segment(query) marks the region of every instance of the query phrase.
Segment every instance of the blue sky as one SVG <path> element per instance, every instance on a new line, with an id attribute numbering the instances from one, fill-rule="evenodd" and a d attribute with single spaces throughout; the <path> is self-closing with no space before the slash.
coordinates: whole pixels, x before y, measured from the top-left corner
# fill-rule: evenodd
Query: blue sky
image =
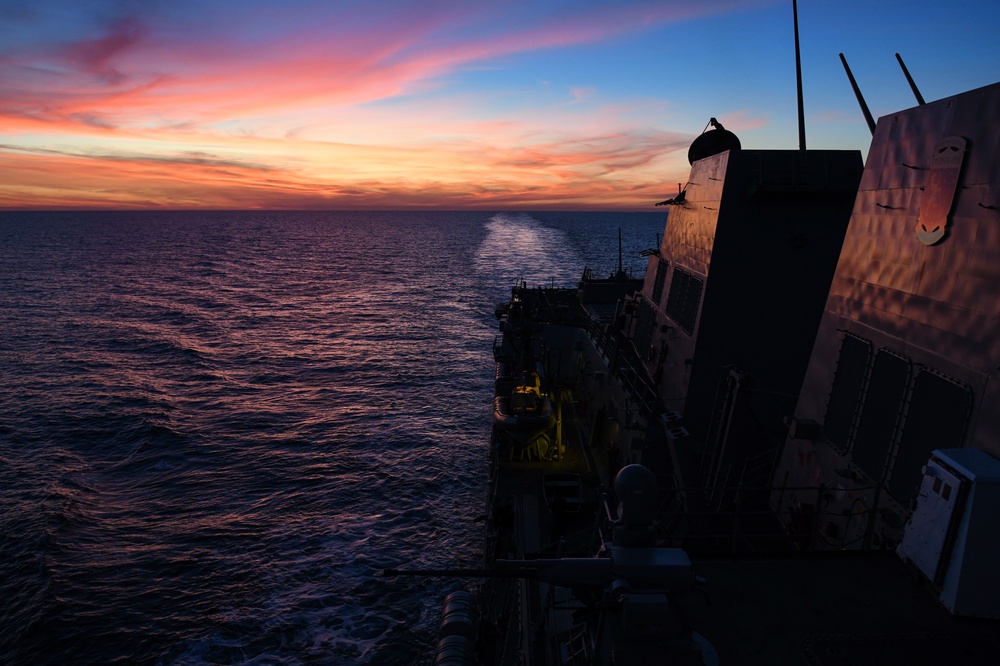
<path id="1" fill-rule="evenodd" d="M 181 0 L 162 2 L 4 0 L 0 8 L 0 208 L 402 208 L 644 208 L 687 178 L 686 147 L 713 115 L 739 135 L 745 148 L 794 148 L 798 144 L 791 2 L 770 0 L 544 1 L 488 4 L 441 0 L 422 2 L 265 1 Z M 1000 81 L 1000 2 L 958 1 L 946 5 L 925 1 L 803 2 L 799 6 L 808 148 L 866 149 L 871 138 L 837 54 L 844 52 L 875 117 L 916 105 L 893 54 L 900 52 L 927 101 Z"/>

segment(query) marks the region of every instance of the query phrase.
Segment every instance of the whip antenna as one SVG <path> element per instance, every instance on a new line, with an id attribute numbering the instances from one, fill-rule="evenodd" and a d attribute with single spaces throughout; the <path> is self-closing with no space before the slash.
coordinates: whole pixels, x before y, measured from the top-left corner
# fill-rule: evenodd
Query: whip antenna
<path id="1" fill-rule="evenodd" d="M 876 124 L 850 68 L 843 53 L 840 53 L 839 56 L 844 67 L 848 77 L 871 133 L 874 135 Z"/>
<path id="2" fill-rule="evenodd" d="M 925 102 L 915 83 L 901 57 L 899 53 L 896 53 L 895 56 L 898 62 L 919 105 L 924 105 Z"/>

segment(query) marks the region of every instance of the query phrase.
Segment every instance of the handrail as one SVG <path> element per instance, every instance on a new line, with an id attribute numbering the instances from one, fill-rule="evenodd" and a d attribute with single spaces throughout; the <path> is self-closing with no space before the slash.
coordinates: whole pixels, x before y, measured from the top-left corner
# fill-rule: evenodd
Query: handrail
<path id="1" fill-rule="evenodd" d="M 802 514 L 791 508 L 776 508 L 769 502 L 747 500 L 757 494 L 759 498 L 765 494 L 795 492 L 805 496 L 820 496 L 829 490 L 823 486 L 741 486 L 724 488 L 724 493 L 736 494 L 731 509 L 680 510 L 672 499 L 673 495 L 661 499 L 656 524 L 661 539 L 680 545 L 692 552 L 787 552 L 822 549 L 847 549 L 863 541 L 848 529 L 855 520 L 863 521 L 870 512 L 869 507 L 853 505 L 847 513 L 823 509 L 819 503 L 813 504 Z M 842 524 L 842 537 L 838 540 L 824 534 L 825 519 L 832 519 Z M 707 486 L 684 489 L 686 493 L 706 493 L 714 488 Z M 605 501 L 603 516 L 607 524 L 613 523 L 613 514 Z M 808 516 L 808 531 L 795 531 L 804 516 Z M 875 485 L 851 488 L 855 491 L 874 491 Z"/>
<path id="2" fill-rule="evenodd" d="M 616 334 L 610 334 L 597 321 L 589 321 L 588 331 L 597 348 L 609 360 L 609 368 L 631 394 L 633 399 L 639 406 L 641 415 L 647 420 L 651 418 L 656 406 L 656 388 L 649 379 L 645 369 L 624 337 Z"/>

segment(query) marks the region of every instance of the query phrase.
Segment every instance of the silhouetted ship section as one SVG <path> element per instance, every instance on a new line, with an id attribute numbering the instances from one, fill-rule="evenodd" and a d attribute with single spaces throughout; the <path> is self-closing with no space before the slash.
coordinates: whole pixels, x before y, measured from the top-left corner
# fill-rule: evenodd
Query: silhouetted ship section
<path id="1" fill-rule="evenodd" d="M 725 501 L 721 490 L 704 498 L 684 493 L 689 486 L 765 486 L 768 466 L 784 430 L 782 418 L 793 411 L 830 285 L 862 172 L 860 151 L 810 150 L 724 150 L 693 161 L 690 178 L 679 200 L 673 200 L 661 247 L 650 260 L 643 291 L 625 300 L 626 323 L 623 332 L 641 359 L 641 368 L 651 379 L 651 391 L 643 398 L 642 412 L 655 413 L 672 424 L 662 436 L 630 432 L 627 438 L 645 448 L 661 445 L 671 453 L 671 475 L 689 509 L 720 508 Z M 723 131 L 717 128 L 704 133 L 693 144 L 726 145 L 710 136 Z"/>
<path id="2" fill-rule="evenodd" d="M 696 664 L 993 663 L 1000 647 L 1000 528 L 1000 386 L 1000 83 L 882 117 L 875 128 L 866 168 L 857 151 L 746 150 L 715 119 L 692 147 L 691 178 L 669 205 L 662 243 L 646 252 L 650 261 L 641 288 L 623 279 L 584 277 L 576 290 L 517 286 L 497 310 L 501 332 L 494 344 L 496 379 L 483 567 L 404 573 L 460 577 L 473 588 L 451 594 L 444 607 L 434 664 Z"/>
<path id="3" fill-rule="evenodd" d="M 922 471 L 936 449 L 973 448 L 1000 457 L 1000 328 L 1000 85 L 995 85 L 884 117 L 878 123 L 844 243 L 793 418 L 793 433 L 777 471 L 776 482 L 789 485 L 820 484 L 837 491 L 830 497 L 811 497 L 792 492 L 783 497 L 779 509 L 819 509 L 818 545 L 884 547 L 900 542 L 915 499 L 925 500 Z"/>

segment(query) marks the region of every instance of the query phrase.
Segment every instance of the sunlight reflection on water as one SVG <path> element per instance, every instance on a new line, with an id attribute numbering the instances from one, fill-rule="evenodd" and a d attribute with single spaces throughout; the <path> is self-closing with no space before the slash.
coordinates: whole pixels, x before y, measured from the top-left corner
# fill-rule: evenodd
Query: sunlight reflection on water
<path id="1" fill-rule="evenodd" d="M 493 368 L 490 347 L 496 328 L 493 308 L 516 280 L 571 287 L 580 276 L 589 242 L 614 236 L 614 228 L 594 216 L 457 213 L 4 213 L 0 226 L 0 367 L 7 391 L 0 431 L 0 596 L 0 663 L 103 663 L 119 660 L 161 663 L 416 663 L 428 661 L 443 593 L 458 583 L 426 579 L 388 582 L 375 574 L 389 565 L 473 566 L 482 545 L 476 518 L 482 511 Z M 663 230 L 657 216 L 630 217 L 632 235 Z"/>

